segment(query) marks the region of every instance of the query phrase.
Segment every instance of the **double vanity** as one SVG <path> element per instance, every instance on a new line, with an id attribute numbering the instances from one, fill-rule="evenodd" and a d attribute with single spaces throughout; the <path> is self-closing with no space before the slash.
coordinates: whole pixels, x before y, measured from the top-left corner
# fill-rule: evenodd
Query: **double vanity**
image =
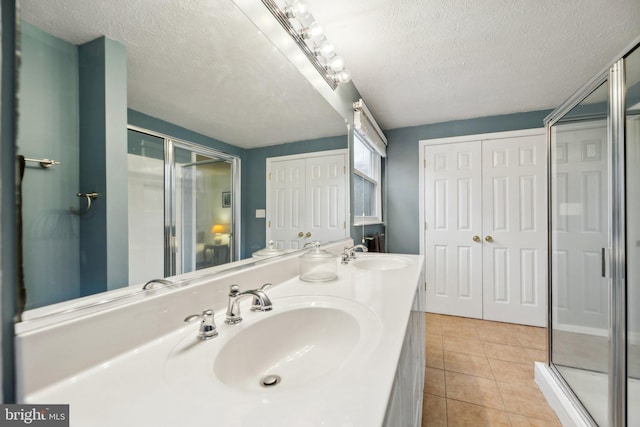
<path id="1" fill-rule="evenodd" d="M 337 279 L 327 282 L 310 283 L 298 279 L 298 253 L 260 261 L 208 277 L 194 278 L 188 285 L 158 287 L 138 294 L 136 298 L 91 305 L 19 323 L 17 333 L 19 400 L 26 403 L 69 404 L 71 426 L 189 426 L 204 425 L 227 426 L 345 426 L 420 425 L 424 370 L 424 319 L 421 311 L 424 300 L 423 256 L 357 253 L 356 258 L 342 263 L 339 254 L 353 242 L 346 240 L 322 248 L 336 255 Z M 251 290 L 244 299 L 238 294 Z M 271 285 L 259 290 L 268 281 Z"/>

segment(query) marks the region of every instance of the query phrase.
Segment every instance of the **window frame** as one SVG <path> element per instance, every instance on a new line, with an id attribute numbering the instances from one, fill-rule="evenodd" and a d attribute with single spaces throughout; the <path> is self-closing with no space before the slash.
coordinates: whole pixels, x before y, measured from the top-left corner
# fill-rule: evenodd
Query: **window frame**
<path id="1" fill-rule="evenodd" d="M 371 154 L 372 162 L 371 166 L 372 170 L 371 176 L 364 173 L 357 168 L 355 163 L 355 153 L 354 157 L 353 175 L 358 177 L 374 185 L 375 188 L 374 193 L 375 200 L 374 205 L 375 211 L 375 215 L 359 215 L 356 210 L 361 207 L 354 198 L 354 226 L 357 226 L 383 223 L 382 210 L 382 195 L 381 170 L 382 156 L 368 142 L 368 141 L 356 132 L 354 132 L 354 154 L 355 152 L 355 143 L 361 143 Z"/>

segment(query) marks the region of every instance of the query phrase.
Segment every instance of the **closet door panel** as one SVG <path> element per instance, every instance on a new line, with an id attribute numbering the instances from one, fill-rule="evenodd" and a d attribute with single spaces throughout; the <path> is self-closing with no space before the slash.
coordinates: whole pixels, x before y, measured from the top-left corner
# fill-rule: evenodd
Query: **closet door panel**
<path id="1" fill-rule="evenodd" d="M 479 141 L 429 146 L 425 146 L 425 212 L 426 228 L 425 239 L 426 257 L 427 311 L 431 312 L 469 317 L 482 318 L 482 244 L 479 238 L 482 232 L 481 205 L 481 146 Z M 478 241 L 474 241 L 474 236 L 478 236 Z"/>
<path id="2" fill-rule="evenodd" d="M 298 236 L 306 227 L 305 217 L 306 213 L 305 206 L 306 195 L 305 182 L 305 159 L 297 159 L 293 160 L 272 161 L 269 178 L 269 191 L 267 199 L 268 225 L 268 239 L 273 240 L 280 249 L 297 249 L 302 247 L 304 239 Z"/>
<path id="3" fill-rule="evenodd" d="M 483 319 L 520 323 L 539 326 L 546 326 L 546 181 L 546 146 L 544 136 L 525 136 L 482 141 L 483 175 L 483 292 Z"/>
<path id="4" fill-rule="evenodd" d="M 318 157 L 311 157 L 306 160 L 306 191 L 307 197 L 306 204 L 308 211 L 306 232 L 311 233 L 307 241 L 320 241 L 324 242 L 342 239 L 346 237 L 346 162 L 343 154 Z"/>

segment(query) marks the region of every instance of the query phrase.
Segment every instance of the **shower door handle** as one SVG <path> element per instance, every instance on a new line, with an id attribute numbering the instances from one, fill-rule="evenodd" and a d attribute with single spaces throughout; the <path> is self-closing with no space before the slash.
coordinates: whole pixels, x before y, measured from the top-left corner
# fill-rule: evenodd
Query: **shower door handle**
<path id="1" fill-rule="evenodd" d="M 607 277 L 606 272 L 607 268 L 606 267 L 606 248 L 602 248 L 601 251 L 601 274 L 603 278 L 606 278 Z"/>

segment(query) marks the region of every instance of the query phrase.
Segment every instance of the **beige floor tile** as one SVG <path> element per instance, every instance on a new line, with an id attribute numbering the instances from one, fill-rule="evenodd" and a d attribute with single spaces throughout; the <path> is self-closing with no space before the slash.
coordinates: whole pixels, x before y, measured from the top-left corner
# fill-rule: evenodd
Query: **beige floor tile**
<path id="1" fill-rule="evenodd" d="M 424 394 L 423 402 L 422 423 L 422 427 L 447 427 L 447 421 L 446 400 L 444 397 L 436 396 L 428 394 Z"/>
<path id="2" fill-rule="evenodd" d="M 479 377 L 445 371 L 446 394 L 448 399 L 453 399 L 488 407 L 503 410 L 505 409 L 495 381 Z"/>
<path id="3" fill-rule="evenodd" d="M 497 328 L 493 326 L 481 326 L 477 328 L 479 335 L 480 339 L 484 342 L 488 342 L 497 343 L 505 345 L 519 346 L 521 345 L 515 333 L 510 331 L 503 328 Z"/>
<path id="4" fill-rule="evenodd" d="M 455 352 L 469 354 L 479 356 L 486 356 L 482 344 L 482 342 L 478 339 L 459 337 L 443 337 L 443 345 L 444 351 L 449 352 Z"/>
<path id="5" fill-rule="evenodd" d="M 519 347 L 493 343 L 484 343 L 483 346 L 487 357 L 492 359 L 508 361 L 519 363 L 527 363 L 530 361 L 529 357 L 523 348 Z"/>
<path id="6" fill-rule="evenodd" d="M 442 326 L 442 334 L 444 338 L 456 337 L 459 338 L 465 338 L 479 339 L 477 328 L 474 326 L 469 326 L 468 324 L 444 323 Z"/>
<path id="7" fill-rule="evenodd" d="M 534 379 L 534 366 L 533 362 L 523 364 L 492 359 L 489 359 L 489 363 L 493 371 L 493 375 L 498 382 L 502 382 L 521 385 L 529 387 L 538 388 L 538 387 Z"/>
<path id="8" fill-rule="evenodd" d="M 446 324 L 453 324 L 466 327 L 476 327 L 483 324 L 483 320 L 454 316 L 442 315 L 440 318 L 443 326 Z"/>
<path id="9" fill-rule="evenodd" d="M 427 347 L 426 352 L 426 366 L 429 367 L 439 369 L 444 369 L 443 352 L 442 350 L 434 349 Z"/>
<path id="10" fill-rule="evenodd" d="M 561 423 L 557 420 L 543 420 L 535 418 L 527 417 L 515 414 L 509 414 L 510 419 L 512 427 L 562 427 Z"/>
<path id="11" fill-rule="evenodd" d="M 483 356 L 476 356 L 462 353 L 450 352 L 444 352 L 444 364 L 445 370 L 455 372 L 481 377 L 489 379 L 494 379 L 493 373 L 487 358 Z"/>
<path id="12" fill-rule="evenodd" d="M 429 336 L 433 335 L 436 336 L 441 336 L 442 334 L 442 327 L 440 323 L 436 323 L 427 321 L 426 326 L 426 335 Z"/>
<path id="13" fill-rule="evenodd" d="M 522 331 L 519 327 L 520 325 L 509 323 L 493 321 L 488 321 L 484 320 L 482 324 L 477 327 L 479 327 L 492 329 L 496 331 L 507 333 L 511 333 L 513 334 L 518 333 Z"/>
<path id="14" fill-rule="evenodd" d="M 521 332 L 516 334 L 519 341 L 523 347 L 537 349 L 542 350 L 546 350 L 547 346 L 547 337 L 546 330 L 541 328 L 531 328 L 528 332 L 524 333 Z"/>
<path id="15" fill-rule="evenodd" d="M 445 381 L 444 370 L 431 368 L 427 367 L 425 370 L 425 384 L 424 393 L 445 397 L 446 396 L 445 387 Z"/>
<path id="16" fill-rule="evenodd" d="M 538 362 L 547 363 L 547 358 L 548 354 L 547 350 L 543 350 L 527 348 L 524 348 L 524 350 L 527 354 L 529 356 L 530 360 L 534 362 Z"/>
<path id="17" fill-rule="evenodd" d="M 518 385 L 498 382 L 498 386 L 507 412 L 530 417 L 543 419 L 552 421 L 557 419 L 554 412 L 550 408 L 540 390 L 529 387 Z"/>
<path id="18" fill-rule="evenodd" d="M 440 352 L 443 348 L 443 337 L 440 335 L 431 335 L 427 334 L 426 337 L 426 348 L 430 348 L 436 350 L 440 350 Z"/>
<path id="19" fill-rule="evenodd" d="M 427 324 L 441 325 L 441 315 L 434 313 L 425 313 L 425 320 Z"/>
<path id="20" fill-rule="evenodd" d="M 447 399 L 447 417 L 449 426 L 464 427 L 500 427 L 504 426 L 507 427 L 511 426 L 507 413 L 503 411 L 486 407 L 463 402 L 451 399 Z"/>

